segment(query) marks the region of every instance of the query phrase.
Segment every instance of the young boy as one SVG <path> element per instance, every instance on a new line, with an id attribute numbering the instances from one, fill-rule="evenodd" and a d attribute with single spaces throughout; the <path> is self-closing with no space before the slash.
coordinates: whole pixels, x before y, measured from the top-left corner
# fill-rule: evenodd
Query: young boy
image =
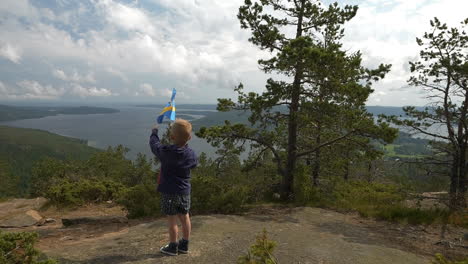
<path id="1" fill-rule="evenodd" d="M 190 170 L 196 167 L 197 163 L 197 159 L 195 153 L 186 143 L 191 139 L 192 126 L 188 121 L 181 119 L 177 119 L 172 125 L 170 131 L 170 135 L 173 145 L 162 145 L 158 136 L 158 130 L 157 126 L 154 127 L 150 138 L 150 146 L 152 151 L 161 162 L 161 168 L 160 181 L 158 186 L 158 190 L 161 194 L 161 207 L 163 214 L 167 215 L 170 243 L 160 249 L 162 253 L 173 256 L 179 253 L 188 253 L 188 247 L 191 228 L 191 224 L 189 216 L 191 187 L 190 182 Z M 179 219 L 182 226 L 183 236 L 181 240 L 177 241 L 178 232 L 177 219 Z"/>

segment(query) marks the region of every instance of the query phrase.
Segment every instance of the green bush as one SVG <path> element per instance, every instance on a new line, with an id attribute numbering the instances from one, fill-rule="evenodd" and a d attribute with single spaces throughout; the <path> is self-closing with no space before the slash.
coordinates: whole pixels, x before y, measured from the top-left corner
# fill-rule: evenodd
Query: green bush
<path id="1" fill-rule="evenodd" d="M 451 261 L 446 259 L 442 254 L 438 253 L 439 254 L 436 254 L 433 261 L 431 262 L 434 264 L 468 264 L 468 258 L 463 259 L 465 260 L 455 261 Z"/>
<path id="2" fill-rule="evenodd" d="M 195 175 L 192 179 L 192 211 L 196 213 L 238 213 L 244 211 L 245 207 L 249 200 L 251 192 L 251 190 L 248 186 L 240 184 L 234 184 L 223 180 L 222 178 L 214 176 L 203 176 Z"/>
<path id="3" fill-rule="evenodd" d="M 226 214 L 239 213 L 246 210 L 244 206 L 248 203 L 250 193 L 250 189 L 246 186 L 233 186 L 224 190 L 224 192 L 219 195 L 219 199 L 212 202 L 215 204 L 214 213 L 218 213 Z"/>
<path id="4" fill-rule="evenodd" d="M 69 186 L 60 186 L 67 183 L 81 185 L 83 192 L 72 190 L 67 190 L 68 194 L 77 192 L 84 195 L 90 195 L 91 197 L 82 197 L 84 201 L 96 199 L 99 200 L 100 197 L 92 197 L 97 193 L 107 192 L 110 189 L 123 185 L 129 187 L 139 184 L 146 184 L 155 183 L 156 178 L 152 169 L 153 162 L 147 160 L 145 155 L 139 154 L 134 162 L 125 158 L 125 155 L 128 150 L 121 146 L 114 148 L 110 148 L 106 151 L 96 153 L 87 161 L 63 161 L 52 159 L 45 159 L 35 165 L 32 171 L 30 189 L 30 193 L 32 197 L 50 195 L 50 186 L 54 186 L 60 190 L 54 190 L 60 193 L 61 189 Z M 88 182 L 97 183 L 103 183 L 104 186 L 89 186 Z M 70 201 L 74 203 L 77 201 Z"/>
<path id="5" fill-rule="evenodd" d="M 127 190 L 121 197 L 117 202 L 122 205 L 126 208 L 129 218 L 134 218 L 154 216 L 161 216 L 160 199 L 160 194 L 156 190 L 156 186 L 147 184 L 139 184 Z"/>
<path id="6" fill-rule="evenodd" d="M 335 206 L 339 208 L 349 209 L 357 211 L 364 216 L 373 216 L 382 210 L 385 210 L 394 206 L 400 206 L 405 199 L 404 195 L 396 186 L 389 184 L 375 183 L 371 183 L 363 181 L 356 181 L 344 182 L 340 181 L 335 186 L 333 193 L 335 200 L 331 202 Z"/>
<path id="7" fill-rule="evenodd" d="M 464 218 L 449 214 L 448 210 L 435 208 L 435 209 L 408 208 L 404 203 L 407 198 L 405 194 L 408 190 L 402 190 L 397 185 L 363 181 L 355 181 L 333 180 L 321 185 L 320 187 L 313 187 L 305 171 L 299 171 L 295 185 L 295 203 L 301 205 L 326 207 L 340 210 L 351 211 L 355 211 L 364 217 L 373 217 L 382 220 L 398 222 L 403 222 L 411 224 L 422 224 L 443 223 L 447 222 L 463 226 L 465 223 L 459 220 Z"/>
<path id="8" fill-rule="evenodd" d="M 276 259 L 273 255 L 273 252 L 276 246 L 275 242 L 268 239 L 266 230 L 264 229 L 261 235 L 257 235 L 256 241 L 250 248 L 250 249 L 246 255 L 239 257 L 238 264 L 276 264 L 278 263 Z"/>
<path id="9" fill-rule="evenodd" d="M 194 175 L 191 180 L 192 190 L 191 197 L 192 207 L 192 211 L 199 213 L 203 213 L 208 212 L 215 208 L 214 202 L 215 204 L 222 193 L 223 189 L 220 181 L 214 176 L 202 176 Z"/>
<path id="10" fill-rule="evenodd" d="M 51 260 L 47 260 L 39 261 L 38 259 L 41 254 L 39 251 L 34 248 L 34 245 L 37 241 L 38 237 L 37 233 L 24 232 L 16 233 L 8 233 L 0 231 L 0 263 L 5 264 L 54 264 L 58 262 Z"/>
<path id="11" fill-rule="evenodd" d="M 55 185 L 51 186 L 45 194 L 45 197 L 48 198 L 51 203 L 58 206 L 75 206 L 82 205 L 86 203 L 107 201 L 108 200 L 115 200 L 120 198 L 124 193 L 126 188 L 123 184 L 109 180 L 98 180 L 94 181 L 90 180 L 81 180 L 77 182 L 72 182 L 65 180 Z"/>
<path id="12" fill-rule="evenodd" d="M 302 206 L 313 205 L 317 205 L 319 198 L 316 189 L 312 184 L 311 177 L 310 177 L 308 168 L 304 166 L 299 165 L 296 171 L 296 175 L 294 183 L 294 201 L 296 205 Z"/>
<path id="13" fill-rule="evenodd" d="M 376 212 L 375 217 L 382 220 L 392 221 L 396 222 L 400 222 L 404 221 L 410 224 L 431 224 L 438 221 L 440 223 L 441 223 L 450 216 L 448 210 L 437 209 L 427 209 L 411 208 L 400 206 L 393 206 L 386 208 L 384 207 L 380 210 Z"/>
<path id="14" fill-rule="evenodd" d="M 224 183 L 220 178 L 212 176 L 202 177 L 204 176 L 194 176 L 192 179 L 191 208 L 191 212 L 200 214 L 211 213 L 238 213 L 243 211 L 248 199 L 250 190 L 247 186 L 239 185 L 232 185 Z M 157 186 L 150 184 L 141 184 L 130 188 L 124 193 L 118 201 L 119 204 L 123 205 L 126 209 L 130 218 L 134 218 L 154 216 L 161 216 L 160 199 L 160 193 L 156 191 Z"/>

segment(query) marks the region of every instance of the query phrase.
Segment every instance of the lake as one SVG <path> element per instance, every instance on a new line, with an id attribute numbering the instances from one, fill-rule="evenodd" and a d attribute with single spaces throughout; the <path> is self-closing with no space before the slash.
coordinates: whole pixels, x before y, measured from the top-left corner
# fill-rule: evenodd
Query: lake
<path id="1" fill-rule="evenodd" d="M 148 143 L 151 130 L 159 113 L 160 109 L 149 107 L 123 107 L 119 106 L 114 108 L 121 111 L 117 113 L 105 114 L 77 115 L 60 115 L 34 119 L 29 119 L 1 122 L 2 125 L 25 128 L 31 128 L 44 130 L 64 136 L 88 140 L 88 145 L 99 148 L 105 149 L 109 146 L 117 146 L 120 144 L 130 149 L 127 158 L 134 159 L 138 153 L 142 153 L 150 157 L 152 156 Z M 215 149 L 204 140 L 193 135 L 189 144 L 199 156 L 200 152 L 204 152 L 210 157 L 215 157 Z M 185 116 L 190 113 L 191 120 L 195 120 L 204 116 L 196 113 L 200 110 L 178 109 L 178 111 L 183 111 Z M 160 136 L 166 129 L 168 124 L 160 124 Z"/>

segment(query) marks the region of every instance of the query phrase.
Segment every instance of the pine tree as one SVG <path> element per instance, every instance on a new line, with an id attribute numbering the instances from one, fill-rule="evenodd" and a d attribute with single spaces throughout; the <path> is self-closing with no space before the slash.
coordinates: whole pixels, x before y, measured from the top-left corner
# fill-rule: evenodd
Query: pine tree
<path id="1" fill-rule="evenodd" d="M 271 58 L 259 61 L 260 68 L 267 74 L 274 73 L 282 76 L 281 80 L 268 79 L 264 93 L 244 93 L 242 83 L 235 90 L 239 93 L 238 101 L 234 102 L 230 99 L 219 99 L 218 110 L 227 111 L 235 109 L 250 111 L 250 127 L 242 124 L 232 124 L 228 121 L 222 126 L 201 129 L 198 134 L 217 146 L 226 139 L 240 144 L 250 141 L 253 153 L 260 155 L 266 151 L 272 152 L 279 173 L 282 177 L 282 187 L 281 194 L 284 200 L 290 199 L 293 193 L 294 179 L 294 172 L 298 161 L 318 152 L 322 148 L 338 142 L 352 135 L 363 133 L 362 128 L 381 129 L 385 130 L 389 128 L 384 123 L 379 127 L 374 126 L 373 119 L 369 119 L 364 107 L 364 103 L 372 91 L 371 86 L 373 82 L 383 78 L 390 69 L 390 65 L 381 65 L 376 69 L 370 70 L 361 66 L 361 52 L 349 54 L 342 48 L 341 40 L 344 35 L 343 24 L 352 19 L 357 13 L 357 6 L 340 7 L 336 2 L 325 8 L 319 1 L 303 0 L 266 0 L 256 1 L 246 0 L 244 5 L 239 8 L 238 16 L 242 28 L 251 30 L 252 34 L 250 41 L 261 49 L 271 53 Z M 321 129 L 329 131 L 336 126 L 329 120 L 337 113 L 343 120 L 348 116 L 354 116 L 355 123 L 348 122 L 330 138 L 316 140 L 323 134 Z M 315 139 L 299 141 L 306 133 Z M 326 116 L 323 124 L 319 124 L 321 116 Z"/>
<path id="2" fill-rule="evenodd" d="M 431 30 L 425 33 L 422 38 L 416 38 L 417 43 L 421 48 L 419 61 L 409 63 L 413 74 L 409 79 L 408 83 L 427 92 L 430 103 L 423 111 L 413 107 L 403 107 L 406 115 L 404 119 L 394 116 L 387 118 L 396 124 L 407 127 L 418 133 L 433 139 L 433 149 L 439 151 L 441 155 L 434 155 L 430 162 L 437 164 L 446 164 L 450 169 L 450 203 L 452 208 L 466 208 L 467 169 L 468 129 L 468 18 L 462 22 L 460 28 L 449 28 L 438 19 L 430 20 Z M 436 132 L 433 128 L 440 128 Z"/>

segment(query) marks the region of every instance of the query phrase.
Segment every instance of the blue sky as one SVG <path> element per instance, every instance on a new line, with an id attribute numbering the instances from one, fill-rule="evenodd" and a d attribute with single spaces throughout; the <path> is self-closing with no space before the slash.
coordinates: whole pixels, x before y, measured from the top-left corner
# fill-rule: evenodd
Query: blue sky
<path id="1" fill-rule="evenodd" d="M 259 92 L 263 90 L 267 76 L 258 70 L 257 60 L 267 55 L 248 42 L 249 32 L 240 28 L 236 13 L 243 0 L 115 0 L 1 0 L 0 6 L 0 101 L 5 102 L 87 102 L 147 102 L 161 103 L 167 101 L 173 87 L 178 89 L 178 103 L 216 103 L 216 99 L 222 97 L 234 97 L 233 87 L 240 82 L 244 83 L 246 90 Z M 375 92 L 369 99 L 368 105 L 424 105 L 427 101 L 419 88 L 407 87 L 406 82 L 409 76 L 408 61 L 417 59 L 418 49 L 414 39 L 429 29 L 429 20 L 435 16 L 454 27 L 467 17 L 468 1 L 460 0 L 351 0 L 338 2 L 342 4 L 359 4 L 358 14 L 346 27 L 345 46 L 349 51 L 362 51 L 365 65 L 371 67 L 381 63 L 393 63 L 392 71 L 385 80 L 374 85 Z"/>

